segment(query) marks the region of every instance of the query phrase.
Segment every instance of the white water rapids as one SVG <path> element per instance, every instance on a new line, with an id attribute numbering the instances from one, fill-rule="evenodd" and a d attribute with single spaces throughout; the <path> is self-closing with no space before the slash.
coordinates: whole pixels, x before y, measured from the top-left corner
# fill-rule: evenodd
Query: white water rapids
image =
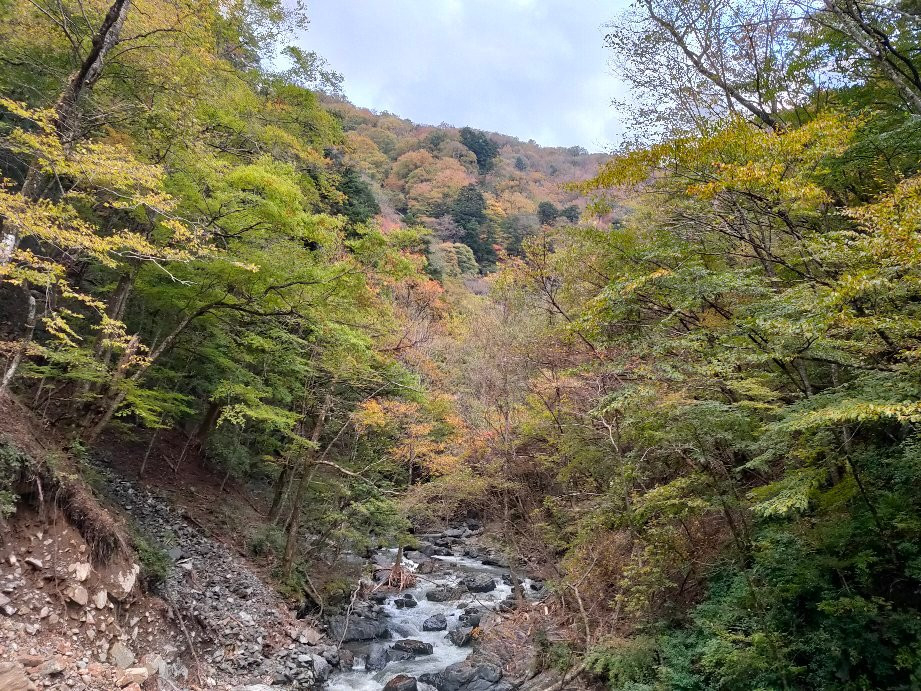
<path id="1" fill-rule="evenodd" d="M 355 666 L 352 671 L 335 674 L 325 687 L 331 691 L 379 691 L 394 675 L 403 674 L 418 677 L 425 673 L 438 673 L 449 665 L 463 661 L 471 652 L 471 647 L 457 647 L 447 637 L 448 631 L 423 632 L 423 621 L 440 612 L 446 616 L 449 631 L 458 625 L 458 618 L 468 607 L 477 607 L 485 614 L 510 595 L 513 588 L 503 582 L 503 576 L 509 574 L 507 569 L 485 565 L 472 558 L 456 556 L 441 556 L 432 559 L 451 565 L 449 569 L 426 575 L 419 575 L 416 586 L 405 591 L 411 594 L 419 604 L 415 607 L 398 609 L 393 602 L 401 593 L 394 593 L 382 606 L 388 617 L 386 623 L 392 635 L 392 640 L 346 645 L 356 653 Z M 383 671 L 365 672 L 365 662 L 368 651 L 375 645 L 390 647 L 395 640 L 413 639 L 433 644 L 433 654 L 420 656 L 413 660 L 388 662 Z M 496 583 L 496 589 L 487 593 L 464 593 L 459 599 L 441 603 L 428 601 L 425 596 L 428 591 L 443 585 L 454 585 L 470 573 L 491 575 Z M 402 564 L 415 571 L 418 565 L 405 558 Z M 419 689 L 431 688 L 419 683 Z"/>

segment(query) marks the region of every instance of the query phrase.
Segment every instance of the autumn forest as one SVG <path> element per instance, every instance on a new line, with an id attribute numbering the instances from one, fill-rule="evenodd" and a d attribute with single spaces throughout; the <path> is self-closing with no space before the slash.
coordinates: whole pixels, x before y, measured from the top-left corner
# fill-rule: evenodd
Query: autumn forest
<path id="1" fill-rule="evenodd" d="M 611 12 L 604 39 L 614 68 L 631 95 L 613 106 L 625 124 L 624 140 L 605 154 L 548 146 L 466 126 L 421 124 L 349 103 L 342 77 L 321 55 L 290 45 L 311 10 L 282 0 L 0 0 L 0 399 L 12 401 L 53 457 L 24 460 L 22 442 L 0 437 L 0 526 L 34 501 L 35 478 L 67 477 L 104 505 L 98 459 L 142 482 L 200 483 L 233 526 L 231 538 L 282 598 L 353 612 L 349 556 L 395 549 L 394 574 L 421 537 L 467 521 L 509 565 L 518 603 L 502 623 L 524 632 L 535 672 L 554 671 L 555 687 L 627 690 L 914 689 L 921 687 L 921 4 L 914 0 L 640 0 Z M 163 576 L 154 548 L 139 539 L 126 548 L 139 553 L 152 593 Z M 519 578 L 541 585 L 539 602 L 527 602 Z"/>

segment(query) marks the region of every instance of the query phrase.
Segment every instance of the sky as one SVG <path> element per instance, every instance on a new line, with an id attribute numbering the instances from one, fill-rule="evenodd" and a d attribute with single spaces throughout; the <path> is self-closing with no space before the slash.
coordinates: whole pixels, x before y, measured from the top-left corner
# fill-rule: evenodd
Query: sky
<path id="1" fill-rule="evenodd" d="M 507 134 L 549 146 L 583 146 L 591 151 L 607 151 L 618 141 L 619 123 L 610 101 L 623 93 L 609 66 L 610 54 L 603 47 L 603 24 L 613 18 L 627 0 L 310 0 L 307 7 L 310 20 L 309 30 L 298 38 L 299 45 L 326 58 L 333 69 L 345 75 L 345 95 L 358 106 L 387 111 L 421 124 L 467 126 Z"/>

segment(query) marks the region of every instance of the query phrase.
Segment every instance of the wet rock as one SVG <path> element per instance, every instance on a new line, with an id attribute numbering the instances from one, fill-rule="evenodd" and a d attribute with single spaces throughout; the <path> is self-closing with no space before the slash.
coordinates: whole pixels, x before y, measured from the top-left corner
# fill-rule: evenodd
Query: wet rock
<path id="1" fill-rule="evenodd" d="M 389 649 L 386 653 L 386 658 L 387 662 L 401 662 L 414 660 L 416 656 L 409 652 L 399 650 Z"/>
<path id="2" fill-rule="evenodd" d="M 354 666 L 354 654 L 351 650 L 343 649 L 339 651 L 340 660 L 339 665 L 340 669 L 345 670 L 351 670 Z"/>
<path id="3" fill-rule="evenodd" d="M 459 599 L 464 595 L 466 591 L 465 587 L 461 585 L 455 586 L 444 586 L 431 590 L 426 593 L 426 599 L 433 602 L 447 602 Z"/>
<path id="4" fill-rule="evenodd" d="M 424 620 L 422 627 L 423 631 L 442 631 L 447 629 L 447 621 L 446 616 L 442 613 L 438 613 Z"/>
<path id="5" fill-rule="evenodd" d="M 429 557 L 438 556 L 449 556 L 453 553 L 447 547 L 435 545 L 430 543 L 421 543 L 418 551 Z"/>
<path id="6" fill-rule="evenodd" d="M 394 604 L 398 609 L 409 608 L 415 608 L 418 604 L 414 598 L 410 593 L 405 593 L 403 596 L 394 600 Z"/>
<path id="7" fill-rule="evenodd" d="M 388 661 L 387 656 L 387 649 L 380 645 L 375 645 L 370 648 L 366 661 L 366 669 L 369 671 L 379 671 L 385 668 Z"/>
<path id="8" fill-rule="evenodd" d="M 465 613 L 458 617 L 458 624 L 462 627 L 476 628 L 480 625 L 481 619 L 481 615 L 478 613 L 469 614 Z"/>
<path id="9" fill-rule="evenodd" d="M 488 566 L 493 566 L 503 568 L 509 568 L 509 562 L 504 556 L 496 554 L 492 554 L 486 556 L 481 559 L 481 564 Z"/>
<path id="10" fill-rule="evenodd" d="M 407 675 L 401 674 L 394 677 L 387 682 L 384 687 L 384 691 L 417 691 L 417 681 L 414 677 Z"/>
<path id="11" fill-rule="evenodd" d="M 458 647 L 462 647 L 470 643 L 472 639 L 472 627 L 459 626 L 454 628 L 449 632 L 448 637 L 451 642 Z"/>
<path id="12" fill-rule="evenodd" d="M 496 582 L 489 574 L 470 574 L 465 576 L 462 582 L 465 587 L 471 592 L 480 593 L 490 592 L 496 588 Z"/>
<path id="13" fill-rule="evenodd" d="M 440 691 L 498 691 L 502 673 L 498 666 L 487 663 L 476 663 L 468 660 L 450 665 L 442 672 L 435 674 L 425 674 L 420 677 L 420 681 L 431 685 Z"/>
<path id="14" fill-rule="evenodd" d="M 328 661 L 319 655 L 313 654 L 312 657 L 313 670 L 316 681 L 325 682 L 329 677 L 332 671 L 332 667 Z"/>
<path id="15" fill-rule="evenodd" d="M 379 620 L 353 616 L 347 619 L 340 614 L 329 618 L 328 623 L 331 637 L 335 640 L 342 640 L 343 642 L 366 641 L 385 637 L 387 633 L 387 626 Z"/>
<path id="16" fill-rule="evenodd" d="M 391 649 L 409 653 L 413 655 L 429 655 L 433 653 L 433 644 L 413 639 L 404 639 L 394 643 Z"/>

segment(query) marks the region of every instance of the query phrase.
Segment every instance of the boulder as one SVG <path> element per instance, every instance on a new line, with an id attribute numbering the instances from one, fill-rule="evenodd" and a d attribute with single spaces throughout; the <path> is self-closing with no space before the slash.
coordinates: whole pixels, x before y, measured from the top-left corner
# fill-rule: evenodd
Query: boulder
<path id="1" fill-rule="evenodd" d="M 458 624 L 462 627 L 476 628 L 476 627 L 480 626 L 481 620 L 481 615 L 478 613 L 470 614 L 464 613 L 458 617 Z"/>
<path id="2" fill-rule="evenodd" d="M 470 592 L 481 593 L 490 592 L 496 588 L 496 583 L 493 577 L 487 574 L 469 574 L 463 578 L 462 583 Z"/>
<path id="3" fill-rule="evenodd" d="M 423 631 L 442 631 L 447 629 L 447 621 L 446 616 L 442 613 L 438 613 L 424 620 L 422 627 Z"/>
<path id="4" fill-rule="evenodd" d="M 449 632 L 448 637 L 451 642 L 458 647 L 462 647 L 470 643 L 472 638 L 472 627 L 458 626 Z"/>
<path id="5" fill-rule="evenodd" d="M 383 688 L 386 691 L 417 691 L 417 681 L 414 677 L 407 675 L 401 674 L 394 677 L 387 682 Z"/>
<path id="6" fill-rule="evenodd" d="M 387 650 L 381 645 L 373 645 L 369 651 L 366 660 L 366 671 L 379 671 L 385 668 L 388 661 L 387 656 Z"/>
<path id="7" fill-rule="evenodd" d="M 387 662 L 401 662 L 414 660 L 416 656 L 411 653 L 404 651 L 392 649 L 388 649 L 386 655 Z"/>
<path id="8" fill-rule="evenodd" d="M 481 563 L 487 566 L 493 566 L 503 568 L 509 568 L 509 561 L 503 556 L 495 554 L 491 554 L 482 558 Z"/>
<path id="9" fill-rule="evenodd" d="M 114 583 L 110 590 L 110 595 L 115 599 L 120 601 L 125 599 L 133 590 L 140 572 L 140 566 L 133 563 L 130 567 L 117 573 L 114 579 Z"/>
<path id="10" fill-rule="evenodd" d="M 444 586 L 431 590 L 426 593 L 426 599 L 433 602 L 446 602 L 459 599 L 463 596 L 466 590 L 462 584 L 455 586 Z"/>
<path id="11" fill-rule="evenodd" d="M 329 678 L 332 670 L 330 663 L 325 659 L 318 655 L 314 654 L 311 656 L 312 660 L 313 670 L 317 681 L 324 682 Z"/>
<path id="12" fill-rule="evenodd" d="M 413 639 L 404 639 L 398 641 L 393 644 L 392 649 L 395 650 L 409 653 L 413 655 L 429 655 L 433 653 L 433 644 Z"/>
<path id="13" fill-rule="evenodd" d="M 353 616 L 347 619 L 341 615 L 329 617 L 328 624 L 331 638 L 335 640 L 341 640 L 344 642 L 367 641 L 387 636 L 387 628 L 384 623 L 376 619 Z"/>
<path id="14" fill-rule="evenodd" d="M 501 669 L 495 665 L 487 663 L 477 663 L 467 660 L 447 666 L 442 672 L 435 674 L 425 674 L 420 677 L 420 681 L 435 687 L 439 691 L 498 691 L 498 684 L 502 677 Z"/>

